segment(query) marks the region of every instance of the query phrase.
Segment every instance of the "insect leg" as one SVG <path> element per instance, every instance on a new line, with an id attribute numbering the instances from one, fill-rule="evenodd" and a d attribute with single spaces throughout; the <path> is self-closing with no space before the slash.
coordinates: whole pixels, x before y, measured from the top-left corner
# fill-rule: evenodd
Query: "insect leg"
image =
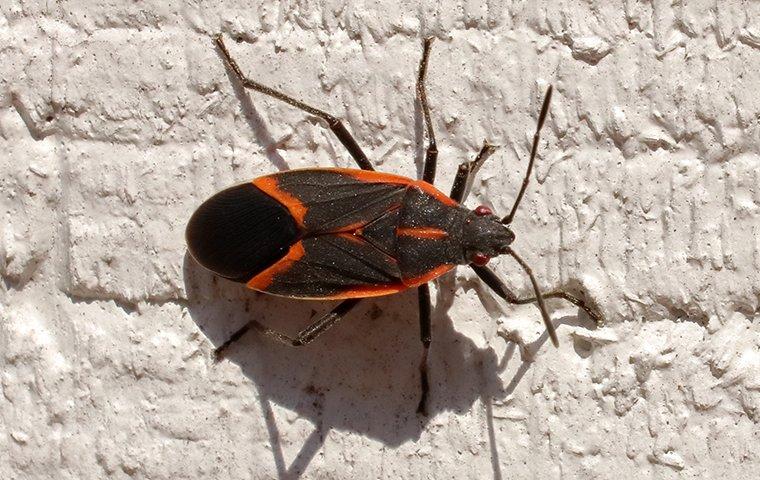
<path id="1" fill-rule="evenodd" d="M 519 305 L 537 302 L 537 297 L 532 297 L 520 299 L 500 280 L 492 270 L 484 266 L 470 265 L 478 276 L 486 283 L 493 292 L 510 303 Z M 561 298 L 575 305 L 585 311 L 594 322 L 598 325 L 603 324 L 604 321 L 600 314 L 596 312 L 586 305 L 583 301 L 568 293 L 560 290 L 555 290 L 547 293 L 542 293 L 543 299 L 552 298 Z"/>
<path id="2" fill-rule="evenodd" d="M 429 288 L 428 284 L 422 284 L 418 289 L 419 318 L 421 339 L 423 346 L 423 353 L 419 367 L 421 384 L 421 397 L 417 408 L 417 412 L 427 417 L 427 398 L 429 389 L 429 385 L 427 369 L 427 363 L 429 347 L 431 342 L 431 308 Z"/>
<path id="3" fill-rule="evenodd" d="M 484 141 L 483 145 L 476 157 L 473 161 L 463 163 L 459 166 L 449 197 L 461 204 L 469 195 L 469 188 L 475 176 L 488 157 L 496 150 L 496 146 L 489 144 L 488 141 Z"/>
<path id="4" fill-rule="evenodd" d="M 438 151 L 427 100 L 425 81 L 430 50 L 434 37 L 427 37 L 424 42 L 423 55 L 419 65 L 418 76 L 416 86 L 416 92 L 421 105 L 424 119 L 426 125 L 428 140 L 428 146 L 426 151 L 423 175 L 423 180 L 431 184 L 434 182 L 435 177 Z"/>
<path id="5" fill-rule="evenodd" d="M 362 300 L 358 298 L 353 298 L 345 300 L 339 304 L 332 310 L 316 321 L 299 332 L 295 339 L 291 344 L 294 346 L 302 346 L 310 343 L 327 330 L 336 324 L 346 314 Z"/>
<path id="6" fill-rule="evenodd" d="M 246 88 L 252 89 L 283 101 L 310 114 L 320 118 L 327 122 L 330 128 L 348 151 L 360 168 L 366 170 L 375 170 L 357 143 L 339 119 L 325 112 L 310 106 L 296 99 L 248 78 L 243 74 L 240 68 L 230 54 L 220 34 L 215 37 L 215 42 L 221 51 L 227 63 L 241 83 Z"/>
<path id="7" fill-rule="evenodd" d="M 332 310 L 311 324 L 300 331 L 294 338 L 275 330 L 268 328 L 256 320 L 252 320 L 232 334 L 230 338 L 214 351 L 217 361 L 222 359 L 227 348 L 241 337 L 249 330 L 253 328 L 263 334 L 271 337 L 283 344 L 297 347 L 305 345 L 313 341 L 321 334 L 333 326 L 358 303 L 362 299 L 348 299 L 340 303 Z"/>
<path id="8" fill-rule="evenodd" d="M 598 325 L 602 325 L 604 323 L 604 319 L 596 312 L 586 305 L 583 301 L 569 293 L 559 290 L 555 290 L 547 293 L 542 292 L 543 299 L 554 298 L 561 298 L 575 305 L 587 313 L 592 320 Z M 521 299 L 515 302 L 517 304 L 524 304 L 536 302 L 536 297 L 529 297 L 531 298 Z"/>

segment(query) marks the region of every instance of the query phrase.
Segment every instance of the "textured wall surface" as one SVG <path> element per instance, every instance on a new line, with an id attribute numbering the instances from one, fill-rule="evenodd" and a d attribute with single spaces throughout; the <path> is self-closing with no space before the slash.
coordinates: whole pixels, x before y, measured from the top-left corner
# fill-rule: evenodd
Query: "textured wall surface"
<path id="1" fill-rule="evenodd" d="M 628 478 L 755 478 L 760 467 L 760 79 L 760 3 L 749 1 L 455 1 L 397 4 L 386 0 L 268 3 L 260 6 L 241 0 L 218 2 L 21 1 L 7 0 L 0 7 L 0 420 L 0 478 L 52 478 Z M 531 185 L 515 222 L 516 248 L 531 263 L 543 288 L 563 287 L 594 302 L 608 320 L 601 328 L 567 304 L 550 302 L 562 346 L 550 346 L 535 306 L 511 307 L 498 300 L 464 267 L 434 283 L 431 417 L 417 418 L 419 339 L 415 292 L 366 301 L 345 322 L 305 349 L 288 349 L 252 333 L 244 337 L 221 363 L 212 362 L 212 349 L 251 317 L 292 334 L 332 304 L 289 301 L 257 294 L 204 272 L 187 254 L 183 234 L 186 221 L 202 200 L 223 187 L 286 168 L 352 165 L 348 155 L 320 121 L 273 99 L 243 92 L 227 71 L 210 38 L 220 31 L 248 75 L 341 116 L 380 170 L 417 177 L 422 167 L 422 123 L 414 99 L 414 79 L 423 36 L 435 35 L 428 89 L 440 152 L 438 186 L 447 191 L 458 163 L 472 158 L 485 138 L 501 147 L 479 174 L 468 203 L 507 211 L 519 187 L 543 91 L 551 83 L 556 89 Z M 517 292 L 528 295 L 531 284 L 511 261 L 500 258 L 492 264 Z M 523 338 L 526 351 L 504 338 Z"/>

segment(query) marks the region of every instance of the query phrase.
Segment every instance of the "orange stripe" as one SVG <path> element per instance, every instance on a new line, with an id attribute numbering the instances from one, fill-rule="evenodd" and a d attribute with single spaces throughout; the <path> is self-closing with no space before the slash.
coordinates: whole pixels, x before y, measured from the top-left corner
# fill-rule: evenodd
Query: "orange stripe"
<path id="1" fill-rule="evenodd" d="M 359 244 L 365 244 L 365 243 L 364 239 L 360 237 L 358 233 L 341 232 L 334 235 L 336 235 L 337 236 Z"/>
<path id="2" fill-rule="evenodd" d="M 307 208 L 303 205 L 299 199 L 288 193 L 279 189 L 278 181 L 275 175 L 271 175 L 254 179 L 252 183 L 257 187 L 284 205 L 295 219 L 299 226 L 303 226 Z"/>
<path id="3" fill-rule="evenodd" d="M 415 180 L 403 176 L 387 173 L 375 171 L 341 168 L 329 168 L 329 170 L 344 174 L 352 177 L 363 182 L 372 183 L 387 183 L 409 185 L 415 184 Z"/>
<path id="4" fill-rule="evenodd" d="M 372 183 L 388 183 L 415 186 L 429 194 L 441 202 L 448 206 L 455 206 L 459 204 L 431 184 L 421 180 L 414 180 L 407 177 L 391 174 L 381 172 L 351 169 L 346 169 L 336 168 L 326 170 L 333 170 L 353 177 L 361 181 Z"/>
<path id="5" fill-rule="evenodd" d="M 325 299 L 336 299 L 363 298 L 383 296 L 397 293 L 410 287 L 401 283 L 396 284 L 358 286 L 346 290 L 337 294 L 325 297 Z"/>
<path id="6" fill-rule="evenodd" d="M 408 287 L 415 287 L 421 285 L 430 281 L 442 275 L 452 269 L 455 265 L 448 264 L 444 264 L 435 268 L 420 276 L 411 278 L 404 279 L 404 284 Z"/>
<path id="7" fill-rule="evenodd" d="M 264 291 L 270 286 L 275 276 L 280 273 L 287 271 L 291 266 L 305 255 L 305 251 L 302 242 L 299 241 L 291 246 L 287 255 L 266 269 L 255 276 L 247 282 L 248 288 Z"/>
<path id="8" fill-rule="evenodd" d="M 357 286 L 332 295 L 309 297 L 288 295 L 267 293 L 273 295 L 288 298 L 292 298 L 300 300 L 316 301 L 323 300 L 337 300 L 355 298 L 365 298 L 382 296 L 394 294 L 409 288 L 407 285 L 400 283 L 395 283 L 397 284 Z"/>
<path id="9" fill-rule="evenodd" d="M 402 236 L 408 236 L 421 239 L 440 239 L 448 236 L 448 233 L 444 230 L 432 227 L 407 227 L 409 228 L 398 227 L 396 230 L 396 234 Z"/>
<path id="10" fill-rule="evenodd" d="M 361 229 L 363 227 L 369 222 L 366 221 L 355 222 L 355 223 L 340 227 L 336 231 L 330 233 L 354 233 L 360 235 Z"/>

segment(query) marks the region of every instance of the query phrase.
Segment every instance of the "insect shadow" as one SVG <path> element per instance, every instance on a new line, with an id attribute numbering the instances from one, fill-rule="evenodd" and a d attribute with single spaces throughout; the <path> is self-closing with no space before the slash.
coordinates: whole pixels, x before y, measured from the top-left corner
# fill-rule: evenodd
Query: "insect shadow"
<path id="1" fill-rule="evenodd" d="M 353 311 L 337 326 L 309 345 L 297 348 L 284 346 L 251 330 L 225 354 L 223 362 L 232 361 L 256 386 L 258 395 L 311 421 L 324 437 L 330 429 L 354 431 L 393 447 L 418 438 L 428 419 L 443 411 L 468 412 L 478 398 L 488 399 L 505 395 L 499 375 L 505 362 L 490 348 L 480 348 L 469 338 L 456 331 L 448 314 L 449 302 L 439 302 L 440 308 L 435 308 L 433 325 L 436 341 L 429 358 L 431 378 L 430 417 L 419 416 L 414 412 L 418 401 L 420 344 L 415 291 L 369 300 Z M 183 267 L 190 316 L 216 348 L 234 331 L 253 317 L 274 328 L 289 332 L 296 331 L 309 322 L 310 318 L 330 309 L 331 302 L 301 302 L 255 293 L 238 284 L 220 279 L 196 264 L 190 255 L 186 253 Z M 442 285 L 448 293 L 451 285 Z"/>

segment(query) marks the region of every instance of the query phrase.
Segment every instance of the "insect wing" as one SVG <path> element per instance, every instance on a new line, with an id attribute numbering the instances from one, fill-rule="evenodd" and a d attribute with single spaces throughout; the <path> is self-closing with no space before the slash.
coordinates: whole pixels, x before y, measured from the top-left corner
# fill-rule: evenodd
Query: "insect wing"
<path id="1" fill-rule="evenodd" d="M 409 179 L 392 176 L 400 181 L 396 183 L 380 181 L 377 174 L 349 169 L 305 169 L 286 172 L 258 178 L 253 183 L 287 208 L 296 220 L 305 235 L 315 235 L 354 230 L 372 221 L 401 204 Z"/>
<path id="2" fill-rule="evenodd" d="M 293 245 L 286 256 L 250 280 L 248 287 L 271 294 L 296 298 L 331 299 L 358 298 L 391 294 L 407 288 L 402 282 L 396 260 L 356 235 L 340 233 L 307 238 Z"/>
<path id="3" fill-rule="evenodd" d="M 296 222 L 285 207 L 251 183 L 247 183 L 223 190 L 204 202 L 195 212 L 191 218 L 186 229 L 186 236 L 189 252 L 203 266 L 221 276 L 234 280 L 244 282 L 248 280 L 256 273 L 268 267 L 287 253 L 290 246 L 297 239 L 298 231 Z"/>

